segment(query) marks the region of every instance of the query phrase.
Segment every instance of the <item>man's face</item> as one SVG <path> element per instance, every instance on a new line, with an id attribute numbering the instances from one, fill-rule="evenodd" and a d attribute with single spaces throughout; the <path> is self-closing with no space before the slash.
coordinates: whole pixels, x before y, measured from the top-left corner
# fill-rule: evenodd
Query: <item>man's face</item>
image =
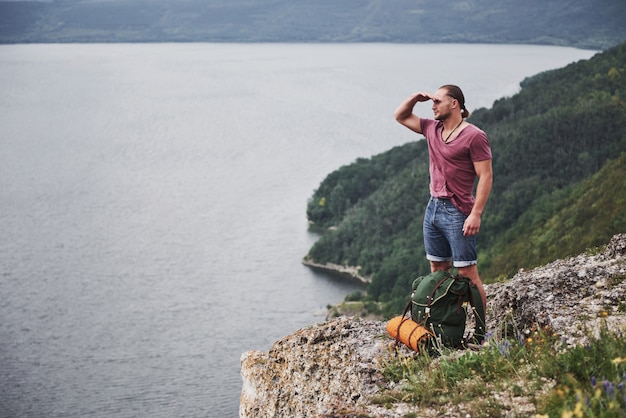
<path id="1" fill-rule="evenodd" d="M 447 90 L 443 89 L 438 89 L 434 94 L 432 109 L 436 120 L 444 120 L 448 118 L 451 114 L 452 110 L 452 106 L 455 100 L 447 94 Z"/>

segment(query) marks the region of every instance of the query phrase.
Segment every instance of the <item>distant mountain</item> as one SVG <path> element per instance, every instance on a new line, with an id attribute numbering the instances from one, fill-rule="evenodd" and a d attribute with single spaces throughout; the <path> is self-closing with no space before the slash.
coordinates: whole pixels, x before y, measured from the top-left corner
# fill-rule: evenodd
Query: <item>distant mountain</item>
<path id="1" fill-rule="evenodd" d="M 0 1 L 0 43 L 93 42 L 387 42 L 424 43 L 515 43 L 565 45 L 594 49 L 605 49 L 626 40 L 626 0 L 498 0 L 454 0 L 446 2 L 439 0 L 193 0 L 53 0 L 49 1 Z"/>

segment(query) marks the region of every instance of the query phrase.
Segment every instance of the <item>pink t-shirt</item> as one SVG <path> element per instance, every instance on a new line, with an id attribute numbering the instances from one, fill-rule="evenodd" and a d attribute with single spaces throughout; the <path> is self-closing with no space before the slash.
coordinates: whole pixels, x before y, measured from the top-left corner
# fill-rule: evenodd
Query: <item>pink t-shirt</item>
<path id="1" fill-rule="evenodd" d="M 469 215 L 473 207 L 475 199 L 473 195 L 474 182 L 477 177 L 472 163 L 492 159 L 492 154 L 488 138 L 482 130 L 471 124 L 465 127 L 452 142 L 445 143 L 442 138 L 442 122 L 437 120 L 420 118 L 421 129 L 427 140 L 430 159 L 430 192 L 433 197 L 449 198 L 462 213 Z"/>

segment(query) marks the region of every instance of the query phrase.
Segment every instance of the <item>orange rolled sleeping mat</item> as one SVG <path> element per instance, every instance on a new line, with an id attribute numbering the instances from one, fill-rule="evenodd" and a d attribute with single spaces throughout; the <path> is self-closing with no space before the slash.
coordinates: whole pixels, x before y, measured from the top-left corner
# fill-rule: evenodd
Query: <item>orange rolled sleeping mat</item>
<path id="1" fill-rule="evenodd" d="M 388 321 L 386 329 L 390 336 L 396 340 L 401 342 L 419 353 L 419 344 L 434 335 L 427 329 L 409 318 L 402 316 L 397 316 Z"/>

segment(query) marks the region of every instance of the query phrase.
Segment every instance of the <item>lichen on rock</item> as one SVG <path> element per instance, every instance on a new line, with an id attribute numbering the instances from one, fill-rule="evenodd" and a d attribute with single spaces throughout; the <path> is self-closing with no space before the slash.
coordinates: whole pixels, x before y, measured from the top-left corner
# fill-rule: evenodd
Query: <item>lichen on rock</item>
<path id="1" fill-rule="evenodd" d="M 494 329 L 501 318 L 511 317 L 520 329 L 536 327 L 550 328 L 559 334 L 570 345 L 585 344 L 590 337 L 599 337 L 589 333 L 600 329 L 599 323 L 604 320 L 612 330 L 618 328 L 624 323 L 626 307 L 626 234 L 614 235 L 604 252 L 595 255 L 583 254 L 563 260 L 558 260 L 530 271 L 520 271 L 508 282 L 486 286 L 488 305 L 487 329 Z"/>
<path id="2" fill-rule="evenodd" d="M 314 417 L 333 416 L 333 409 L 338 408 L 357 410 L 362 405 L 367 404 L 369 396 L 377 392 L 384 379 L 378 370 L 378 359 L 390 355 L 384 322 L 378 321 L 368 321 L 357 318 L 341 317 L 335 320 L 300 330 L 276 342 L 266 354 L 256 351 L 244 353 L 241 358 L 243 385 L 240 407 L 240 417 Z"/>
<path id="3" fill-rule="evenodd" d="M 409 414 L 422 417 L 441 416 L 441 411 L 433 411 L 411 404 L 376 405 L 371 402 L 372 397 L 391 387 L 380 372 L 380 365 L 398 353 L 393 349 L 394 343 L 386 333 L 385 322 L 361 319 L 357 317 L 340 317 L 333 320 L 300 330 L 276 342 L 267 353 L 252 351 L 243 354 L 241 358 L 241 371 L 243 382 L 240 406 L 240 418 L 263 417 L 403 417 Z M 620 234 L 613 237 L 602 254 L 585 254 L 551 263 L 528 272 L 522 270 L 509 281 L 486 286 L 488 305 L 487 330 L 495 329 L 501 320 L 511 320 L 522 332 L 536 327 L 549 328 L 560 335 L 568 345 L 585 344 L 589 338 L 598 337 L 591 332 L 600 329 L 600 320 L 612 330 L 623 330 L 626 324 L 626 234 Z M 518 410 L 518 414 L 527 414 L 528 410 Z"/>

